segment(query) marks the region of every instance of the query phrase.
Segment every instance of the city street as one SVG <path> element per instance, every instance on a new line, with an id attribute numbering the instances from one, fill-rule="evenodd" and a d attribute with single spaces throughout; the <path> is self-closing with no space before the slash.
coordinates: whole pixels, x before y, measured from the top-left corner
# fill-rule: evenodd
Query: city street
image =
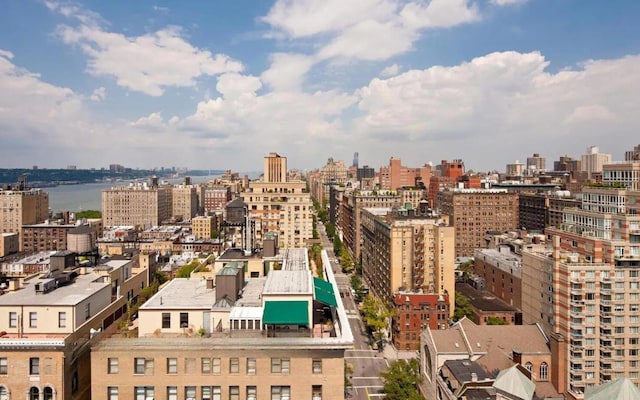
<path id="1" fill-rule="evenodd" d="M 318 231 L 324 248 L 331 262 L 342 301 L 346 311 L 354 338 L 354 348 L 345 352 L 345 361 L 354 368 L 351 380 L 353 386 L 349 392 L 351 399 L 365 400 L 385 397 L 382 392 L 383 384 L 379 374 L 387 369 L 389 365 L 388 357 L 395 357 L 395 351 L 387 345 L 386 351 L 380 352 L 371 348 L 365 327 L 354 299 L 351 294 L 350 276 L 343 273 L 333 251 L 333 243 L 328 239 L 324 226 L 318 222 Z"/>

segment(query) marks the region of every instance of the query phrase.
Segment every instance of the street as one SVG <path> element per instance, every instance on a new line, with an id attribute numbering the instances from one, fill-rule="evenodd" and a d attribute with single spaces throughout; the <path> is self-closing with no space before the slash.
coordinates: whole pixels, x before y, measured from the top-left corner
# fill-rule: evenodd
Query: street
<path id="1" fill-rule="evenodd" d="M 351 379 L 352 387 L 349 392 L 351 399 L 366 400 L 370 399 L 383 398 L 382 388 L 383 384 L 379 374 L 387 369 L 389 365 L 388 358 L 396 356 L 395 351 L 389 346 L 382 352 L 371 349 L 365 327 L 351 292 L 350 276 L 343 273 L 340 265 L 333 252 L 333 243 L 328 239 L 323 223 L 318 223 L 317 229 L 321 239 L 323 247 L 326 251 L 336 278 L 342 302 L 346 311 L 354 338 L 354 348 L 345 352 L 345 361 L 354 368 Z"/>

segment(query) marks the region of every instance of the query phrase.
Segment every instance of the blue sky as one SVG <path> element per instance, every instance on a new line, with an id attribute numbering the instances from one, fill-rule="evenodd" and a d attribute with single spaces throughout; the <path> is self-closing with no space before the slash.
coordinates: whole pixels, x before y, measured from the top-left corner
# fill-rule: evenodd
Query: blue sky
<path id="1" fill-rule="evenodd" d="M 561 155 L 580 156 L 591 144 L 618 160 L 640 140 L 640 72 L 640 1 L 562 0 L 397 0 L 155 1 L 93 0 L 81 2 L 23 0 L 4 2 L 0 16 L 0 167 L 101 167 L 116 163 L 140 169 L 161 166 L 244 170 L 260 170 L 262 157 L 273 150 L 289 158 L 291 168 L 309 169 L 322 166 L 330 156 L 350 163 L 357 150 L 362 164 L 378 167 L 399 156 L 407 166 L 417 166 L 446 159 L 463 158 L 467 167 L 476 170 L 504 170 L 505 164 L 540 152 L 551 163 Z"/>

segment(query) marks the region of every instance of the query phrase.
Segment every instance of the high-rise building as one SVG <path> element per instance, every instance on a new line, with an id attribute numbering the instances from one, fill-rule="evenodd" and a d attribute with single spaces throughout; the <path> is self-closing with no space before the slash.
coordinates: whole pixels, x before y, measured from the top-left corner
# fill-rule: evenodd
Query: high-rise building
<path id="1" fill-rule="evenodd" d="M 264 157 L 264 168 L 263 183 L 283 183 L 287 181 L 287 158 L 281 156 L 274 152 Z"/>
<path id="2" fill-rule="evenodd" d="M 273 153 L 265 158 L 265 169 L 262 181 L 251 181 L 246 191 L 241 194 L 241 199 L 248 207 L 250 219 L 255 222 L 255 237 L 259 245 L 267 233 L 274 232 L 278 237 L 278 244 L 282 247 L 302 247 L 306 245 L 306 240 L 313 238 L 312 227 L 312 218 L 313 206 L 310 195 L 306 188 L 305 181 L 287 181 L 286 158 Z"/>
<path id="3" fill-rule="evenodd" d="M 625 161 L 640 161 L 640 144 L 635 146 L 634 146 L 633 150 L 627 151 L 625 153 Z"/>
<path id="4" fill-rule="evenodd" d="M 150 185 L 143 183 L 132 183 L 128 186 L 111 188 L 102 191 L 102 210 L 104 227 L 125 226 L 133 226 L 145 228 L 157 226 L 171 218 L 172 214 L 172 187 L 168 185 L 159 186 L 155 182 Z"/>
<path id="5" fill-rule="evenodd" d="M 532 156 L 527 158 L 526 169 L 531 173 L 538 172 L 542 172 L 546 171 L 546 161 L 545 157 L 541 157 L 539 153 L 534 153 Z"/>
<path id="6" fill-rule="evenodd" d="M 172 186 L 172 216 L 175 221 L 189 221 L 198 213 L 198 197 L 196 187 L 196 185 L 186 184 Z"/>
<path id="7" fill-rule="evenodd" d="M 473 256 L 475 249 L 484 247 L 484 236 L 487 231 L 497 231 L 501 232 L 518 229 L 518 194 L 502 189 L 447 189 L 438 193 L 437 198 L 437 208 L 441 214 L 449 216 L 449 223 L 455 227 L 456 244 L 456 257 L 469 257 Z"/>
<path id="8" fill-rule="evenodd" d="M 506 167 L 506 175 L 509 177 L 521 177 L 523 174 L 525 170 L 525 165 L 523 164 L 518 160 L 517 160 L 513 163 L 507 164 Z"/>
<path id="9" fill-rule="evenodd" d="M 204 212 L 208 214 L 224 210 L 225 205 L 232 200 L 232 195 L 231 186 L 227 185 L 207 185 L 201 189 L 203 193 Z"/>
<path id="10" fill-rule="evenodd" d="M 419 184 L 427 186 L 431 175 L 431 166 L 427 164 L 421 167 L 413 168 L 403 166 L 399 158 L 392 157 L 389 162 L 389 166 L 380 168 L 380 189 L 396 190 L 402 187 L 414 187 Z"/>
<path id="11" fill-rule="evenodd" d="M 0 233 L 18 233 L 20 242 L 20 250 L 22 250 L 23 241 L 22 232 L 23 225 L 37 224 L 45 221 L 48 217 L 49 205 L 49 194 L 39 189 L 24 189 L 21 184 L 16 190 L 9 189 L 0 189 Z"/>
<path id="12" fill-rule="evenodd" d="M 350 252 L 353 258 L 357 260 L 360 256 L 361 244 L 361 210 L 365 208 L 397 208 L 402 206 L 400 196 L 395 192 L 383 190 L 377 191 L 354 191 L 352 190 L 343 192 L 343 198 L 341 202 L 341 208 L 338 213 L 340 217 L 338 224 L 339 232 L 341 232 L 345 248 Z"/>
<path id="13" fill-rule="evenodd" d="M 602 172 L 603 168 L 603 165 L 611 163 L 612 159 L 611 154 L 599 153 L 599 148 L 596 146 L 591 146 L 587 148 L 586 153 L 581 156 L 581 160 L 582 170 L 587 173 L 587 178 L 591 179 L 594 174 Z"/>
<path id="14" fill-rule="evenodd" d="M 446 220 L 427 213 L 423 214 L 415 210 L 393 210 L 385 208 L 363 208 L 362 213 L 362 256 L 363 276 L 373 294 L 392 302 L 395 294 L 402 291 L 424 291 L 425 293 L 448 294 L 451 317 L 454 309 L 455 275 L 454 269 L 455 249 L 454 227 L 449 227 Z"/>
<path id="15" fill-rule="evenodd" d="M 571 398 L 583 398 L 583 393 L 589 388 L 619 376 L 631 376 L 637 385 L 640 379 L 635 373 L 640 356 L 637 350 L 640 298 L 640 192 L 611 187 L 584 187 L 581 208 L 565 208 L 563 224 L 559 228 L 551 227 L 546 229 L 544 234 L 553 237 L 553 247 L 523 249 L 523 303 L 527 297 L 532 304 L 522 304 L 525 323 L 540 322 L 552 339 L 552 350 L 558 373 L 553 379 Z"/>

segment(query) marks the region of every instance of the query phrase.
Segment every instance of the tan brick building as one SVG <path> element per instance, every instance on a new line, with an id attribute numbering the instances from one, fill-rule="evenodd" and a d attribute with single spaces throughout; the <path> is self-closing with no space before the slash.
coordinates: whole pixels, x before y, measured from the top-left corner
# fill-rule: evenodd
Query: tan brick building
<path id="1" fill-rule="evenodd" d="M 172 216 L 175 221 L 190 221 L 197 214 L 199 205 L 198 197 L 196 187 L 196 185 L 184 184 L 172 186 Z"/>
<path id="2" fill-rule="evenodd" d="M 45 221 L 48 217 L 49 205 L 49 194 L 39 189 L 21 190 L 8 190 L 0 189 L 0 233 L 18 233 L 20 237 L 20 250 L 22 250 L 22 228 L 24 225 L 37 224 Z"/>
<path id="3" fill-rule="evenodd" d="M 157 400 L 192 399 L 224 400 L 231 399 L 338 399 L 344 397 L 344 352 L 354 344 L 345 310 L 335 293 L 338 289 L 331 271 L 327 269 L 328 281 L 320 281 L 312 277 L 305 259 L 306 249 L 288 249 L 280 270 L 272 270 L 266 278 L 249 279 L 241 298 L 236 297 L 235 285 L 245 280 L 241 269 L 229 264 L 215 275 L 215 280 L 175 279 L 141 307 L 139 322 L 140 337 L 131 339 L 106 339 L 92 349 L 92 398 L 153 398 Z M 320 313 L 314 311 L 317 307 L 330 307 L 336 317 L 329 324 Z M 325 265 L 330 265 L 325 252 L 323 256 Z"/>
<path id="4" fill-rule="evenodd" d="M 0 298 L 0 330 L 3 334 L 0 344 L 0 393 L 8 398 L 87 400 L 91 398 L 91 377 L 90 346 L 99 339 L 103 332 L 113 330 L 117 321 L 125 313 L 128 300 L 135 299 L 142 288 L 148 286 L 148 275 L 139 266 L 136 258 L 110 261 L 96 268 L 56 268 L 57 261 L 52 261 L 51 274 L 30 280 L 16 279 L 11 281 L 8 288 Z"/>
<path id="5" fill-rule="evenodd" d="M 306 245 L 306 240 L 313 238 L 312 227 L 312 218 L 313 206 L 310 195 L 306 188 L 305 182 L 299 181 L 287 181 L 286 158 L 273 153 L 265 158 L 265 169 L 262 181 L 250 182 L 246 191 L 241 194 L 241 199 L 248 207 L 250 219 L 255 222 L 255 232 L 258 245 L 262 243 L 264 236 L 269 232 L 275 232 L 278 236 L 278 243 L 280 247 L 302 247 Z"/>
<path id="6" fill-rule="evenodd" d="M 102 205 L 103 227 L 126 226 L 132 226 L 145 228 L 160 225 L 162 222 L 170 219 L 172 215 L 172 186 L 167 186 L 148 185 L 145 183 L 133 183 L 128 186 L 122 187 L 116 187 L 102 191 Z"/>
<path id="7" fill-rule="evenodd" d="M 200 239 L 207 238 L 212 238 L 212 232 L 219 230 L 217 224 L 217 220 L 216 216 L 198 216 L 191 220 L 192 229 L 192 233 L 195 237 Z"/>
<path id="8" fill-rule="evenodd" d="M 456 244 L 456 257 L 472 257 L 475 249 L 484 247 L 483 242 L 486 231 L 495 231 L 504 232 L 518 229 L 518 194 L 509 192 L 503 189 L 448 189 L 437 193 L 437 208 L 441 214 L 448 215 L 450 224 L 455 228 Z"/>
<path id="9" fill-rule="evenodd" d="M 454 256 L 455 245 L 454 230 L 445 220 L 429 215 L 421 215 L 414 210 L 393 210 L 380 208 L 365 208 L 362 212 L 362 258 L 363 276 L 374 295 L 392 301 L 395 293 L 402 291 L 415 291 L 422 290 L 426 293 L 449 294 L 449 312 L 453 314 L 455 289 Z"/>

